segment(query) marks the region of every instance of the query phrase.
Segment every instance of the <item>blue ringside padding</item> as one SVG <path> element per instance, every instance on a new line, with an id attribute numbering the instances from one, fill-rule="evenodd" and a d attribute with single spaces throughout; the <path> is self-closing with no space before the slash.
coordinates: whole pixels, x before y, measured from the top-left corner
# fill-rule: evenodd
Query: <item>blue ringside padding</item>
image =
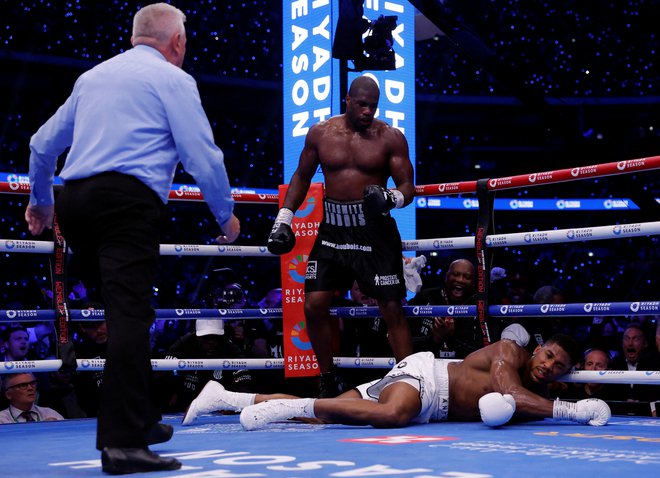
<path id="1" fill-rule="evenodd" d="M 635 417 L 614 417 L 607 427 L 591 427 L 547 420 L 492 429 L 480 423 L 442 423 L 412 426 L 401 429 L 380 429 L 335 425 L 312 425 L 290 422 L 272 424 L 265 430 L 243 432 L 236 415 L 203 416 L 191 427 L 180 427 L 180 416 L 167 416 L 165 422 L 175 425 L 175 435 L 170 442 L 152 447 L 157 453 L 180 458 L 185 468 L 174 472 L 145 474 L 156 477 L 227 477 L 231 476 L 314 477 L 400 476 L 409 478 L 460 477 L 547 477 L 611 478 L 623 476 L 657 477 L 660 466 L 660 419 Z M 100 471 L 100 454 L 94 448 L 96 422 L 91 419 L 54 422 L 0 425 L 1 468 L 26 478 L 64 477 L 75 478 L 107 476 Z"/>

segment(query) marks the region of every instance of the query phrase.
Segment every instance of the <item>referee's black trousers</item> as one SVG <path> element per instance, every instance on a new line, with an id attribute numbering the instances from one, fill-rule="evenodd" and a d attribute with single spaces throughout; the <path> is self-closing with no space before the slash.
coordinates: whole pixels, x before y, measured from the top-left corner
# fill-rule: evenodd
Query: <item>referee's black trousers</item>
<path id="1" fill-rule="evenodd" d="M 159 226 L 165 207 L 154 191 L 133 176 L 110 172 L 79 180 L 68 181 L 56 201 L 56 213 L 63 234 L 73 253 L 73 260 L 84 266 L 83 282 L 99 279 L 108 332 L 108 344 L 99 409 L 96 446 L 100 451 L 104 447 L 133 448 L 147 448 L 145 432 L 162 418 L 153 404 L 150 388 L 151 372 L 150 328 L 156 316 L 152 304 L 153 288 L 159 257 Z"/>

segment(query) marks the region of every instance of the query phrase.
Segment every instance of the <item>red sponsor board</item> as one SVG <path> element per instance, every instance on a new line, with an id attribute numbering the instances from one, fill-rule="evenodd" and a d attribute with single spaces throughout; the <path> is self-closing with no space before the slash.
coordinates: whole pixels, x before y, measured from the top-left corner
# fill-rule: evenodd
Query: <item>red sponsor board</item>
<path id="1" fill-rule="evenodd" d="M 318 364 L 308 336 L 304 312 L 304 282 L 308 264 L 308 257 L 318 233 L 318 227 L 323 218 L 323 201 L 324 191 L 322 183 L 313 183 L 310 187 L 308 194 L 303 203 L 294 216 L 291 226 L 296 237 L 296 243 L 294 249 L 290 252 L 281 256 L 282 300 L 283 313 L 284 351 L 284 362 L 285 377 L 304 377 L 318 375 Z M 279 203 L 281 207 L 289 185 L 279 185 Z"/>

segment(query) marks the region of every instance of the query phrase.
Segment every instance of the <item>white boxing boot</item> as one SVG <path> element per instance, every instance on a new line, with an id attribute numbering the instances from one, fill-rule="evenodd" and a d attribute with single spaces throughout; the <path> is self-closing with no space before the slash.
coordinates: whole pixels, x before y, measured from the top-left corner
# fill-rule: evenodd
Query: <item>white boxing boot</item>
<path id="1" fill-rule="evenodd" d="M 195 400 L 193 400 L 186 411 L 182 421 L 183 426 L 190 425 L 198 416 L 220 410 L 227 410 L 237 412 L 254 401 L 254 395 L 227 391 L 222 384 L 211 379 L 205 386 Z"/>

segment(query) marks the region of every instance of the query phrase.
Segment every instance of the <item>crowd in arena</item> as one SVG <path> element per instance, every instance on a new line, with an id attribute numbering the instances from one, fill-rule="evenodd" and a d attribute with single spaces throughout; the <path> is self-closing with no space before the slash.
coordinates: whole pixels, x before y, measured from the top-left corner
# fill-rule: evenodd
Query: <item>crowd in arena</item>
<path id="1" fill-rule="evenodd" d="M 657 105 L 660 71 L 656 64 L 660 39 L 649 19 L 660 13 L 660 4 L 652 0 L 527 2 L 513 0 L 467 1 L 444 2 L 447 15 L 481 41 L 500 63 L 520 74 L 516 77 L 533 95 L 565 103 L 565 98 Z M 197 79 L 217 143 L 224 150 L 231 186 L 275 189 L 282 181 L 281 81 L 282 77 L 282 14 L 280 1 L 176 1 L 186 14 L 190 49 L 183 68 Z M 75 75 L 128 48 L 134 2 L 55 2 L 0 0 L 0 60 L 12 73 L 3 83 L 0 138 L 0 173 L 27 174 L 30 137 L 68 94 Z M 547 247 L 509 247 L 495 253 L 492 265 L 507 272 L 494 283 L 492 304 L 657 300 L 659 252 L 657 237 L 642 237 Z M 163 257 L 154 291 L 155 308 L 208 307 L 281 307 L 280 267 L 278 259 Z M 430 111 L 437 106 L 428 97 L 477 98 L 480 105 L 492 99 L 515 96 L 510 77 L 501 77 L 446 34 L 437 34 L 416 44 L 416 93 Z M 282 357 L 282 327 L 279 321 L 236 321 L 205 329 L 193 321 L 158 321 L 152 329 L 153 358 L 209 356 Z M 543 325 L 576 337 L 585 351 L 584 368 L 595 367 L 591 351 L 602 351 L 599 368 L 660 370 L 660 316 L 593 317 Z M 658 220 L 658 172 L 628 177 L 588 181 L 535 194 L 603 198 L 635 193 L 642 211 L 592 212 L 558 216 L 498 214 L 494 232 L 499 233 Z M 497 143 L 489 126 L 459 127 L 438 132 L 421 124 L 417 133 L 417 184 L 477 179 L 468 146 Z M 48 256 L 4 253 L 0 261 L 0 309 L 52 309 L 51 271 Z M 206 381 L 215 378 L 236 391 L 249 390 L 255 383 L 275 391 L 285 386 L 304 393 L 305 384 L 284 382 L 280 372 L 240 371 L 233 373 L 160 374 L 156 379 L 160 404 L 164 410 L 182 412 Z M 39 373 L 18 391 L 39 390 L 39 403 L 66 418 L 94 417 L 101 373 Z M 1 323 L 0 349 L 5 361 L 53 359 L 56 337 L 53 323 L 6 323 Z M 163 232 L 163 243 L 213 243 L 214 220 L 207 210 L 194 203 L 170 202 L 171 218 Z M 635 155 L 660 155 L 660 126 L 656 112 L 609 140 L 620 143 L 607 160 L 627 160 L 635 156 L 614 156 L 627 147 Z M 376 319 L 359 330 L 342 322 L 340 346 L 346 355 L 390 356 L 383 324 Z M 474 217 L 463 212 L 419 211 L 418 238 L 474 235 Z M 236 211 L 244 226 L 239 245 L 264 245 L 277 208 L 238 204 Z M 7 193 L 0 202 L 0 239 L 30 239 L 23 217 L 28 196 Z M 445 357 L 463 358 L 448 324 L 431 322 L 417 324 L 417 344 Z M 465 252 L 430 255 L 421 275 L 424 290 L 446 286 L 451 262 L 460 257 L 477 262 Z M 103 357 L 103 322 L 73 324 L 78 358 Z M 619 401 L 660 401 L 659 386 L 649 389 L 599 391 L 597 396 Z M 103 304 L 88 301 L 85 285 L 70 276 L 70 308 L 103 308 Z M 599 157 L 585 158 L 559 148 L 556 168 L 603 162 Z M 527 163 L 494 167 L 493 176 L 536 171 Z M 356 291 L 341 291 L 338 302 L 372 305 Z M 586 392 L 559 384 L 556 394 L 570 393 L 580 399 Z M 370 377 L 345 372 L 346 387 Z M 593 146 L 591 133 L 585 126 L 576 135 Z M 190 177 L 180 169 L 174 182 L 190 184 Z M 534 346 L 536 324 L 526 325 Z M 201 344 L 207 336 L 219 337 L 214 344 Z M 649 407 L 620 411 L 646 414 Z M 525 199 L 527 190 L 509 193 Z M 624 129 L 624 125 L 612 124 L 611 130 Z"/>

